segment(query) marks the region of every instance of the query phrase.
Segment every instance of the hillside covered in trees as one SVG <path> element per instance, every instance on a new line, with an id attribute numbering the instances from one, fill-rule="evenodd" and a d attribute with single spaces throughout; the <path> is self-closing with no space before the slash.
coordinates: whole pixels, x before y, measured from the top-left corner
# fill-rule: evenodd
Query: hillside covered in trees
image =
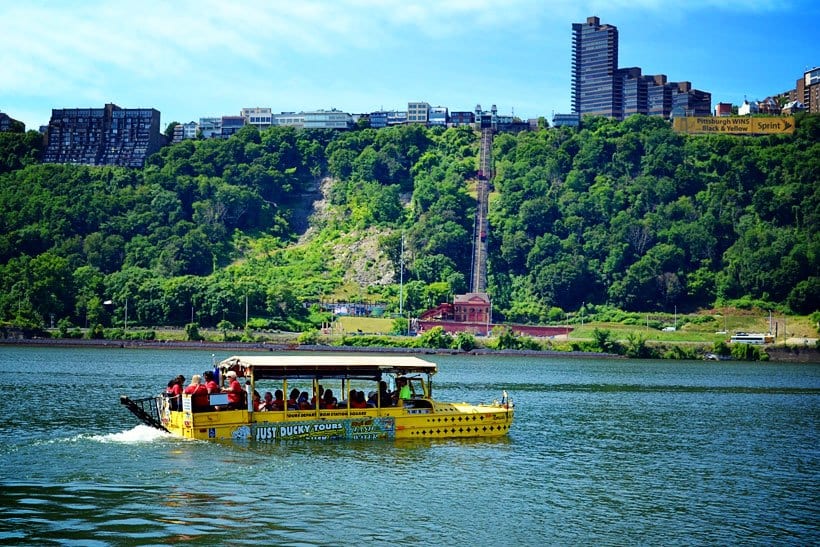
<path id="1" fill-rule="evenodd" d="M 364 129 L 343 133 L 274 128 L 260 132 L 248 126 L 229 139 L 188 141 L 161 149 L 142 169 L 40 164 L 41 137 L 35 133 L 0 133 L 0 321 L 25 326 L 59 323 L 86 326 L 122 322 L 127 304 L 130 325 L 232 324 L 243 325 L 247 313 L 252 325 L 300 330 L 327 318 L 304 304 L 328 298 L 377 300 L 389 311 L 399 311 L 399 268 L 403 265 L 403 310 L 415 313 L 468 289 L 475 205 L 471 183 L 477 169 L 478 135 L 472 129 L 405 126 L 378 130 Z M 800 313 L 816 311 L 820 297 L 820 116 L 804 115 L 791 137 L 679 136 L 662 119 L 634 116 L 623 122 L 590 118 L 580 131 L 563 128 L 496 136 L 494 146 L 496 176 L 490 204 L 489 287 L 498 321 L 535 322 L 556 320 L 586 304 L 603 304 L 629 311 L 695 310 L 721 303 L 757 304 Z"/>

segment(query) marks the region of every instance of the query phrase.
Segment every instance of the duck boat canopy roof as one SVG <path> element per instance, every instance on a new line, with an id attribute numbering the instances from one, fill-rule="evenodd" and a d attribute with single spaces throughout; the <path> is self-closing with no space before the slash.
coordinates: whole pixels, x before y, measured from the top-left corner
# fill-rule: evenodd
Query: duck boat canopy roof
<path id="1" fill-rule="evenodd" d="M 435 374 L 437 370 L 436 364 L 416 357 L 384 355 L 375 356 L 351 355 L 335 356 L 295 355 L 281 356 L 259 355 L 233 356 L 219 362 L 219 368 L 222 374 L 232 369 L 239 376 L 252 376 L 254 380 L 267 379 L 328 378 L 350 378 L 380 380 L 383 374 L 407 375 L 416 373 Z"/>

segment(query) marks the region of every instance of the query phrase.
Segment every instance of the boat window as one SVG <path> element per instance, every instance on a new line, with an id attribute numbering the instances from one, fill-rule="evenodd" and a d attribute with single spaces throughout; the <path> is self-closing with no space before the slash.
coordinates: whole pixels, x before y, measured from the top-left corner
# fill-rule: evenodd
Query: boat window
<path id="1" fill-rule="evenodd" d="M 424 381 L 421 377 L 408 377 L 411 393 L 413 398 L 422 398 L 426 396 Z"/>

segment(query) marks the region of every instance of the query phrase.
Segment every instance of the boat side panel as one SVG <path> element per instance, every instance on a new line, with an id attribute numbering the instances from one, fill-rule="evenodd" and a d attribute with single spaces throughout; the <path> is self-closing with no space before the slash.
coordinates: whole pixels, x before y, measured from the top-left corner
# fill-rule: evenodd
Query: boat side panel
<path id="1" fill-rule="evenodd" d="M 477 406 L 464 404 L 437 403 L 428 408 L 394 407 L 378 409 L 351 409 L 287 412 L 261 412 L 249 413 L 243 410 L 197 413 L 181 412 L 169 412 L 167 426 L 172 433 L 185 438 L 235 440 L 267 442 L 302 440 L 372 439 L 494 437 L 507 434 L 513 421 L 514 409 L 496 405 Z"/>

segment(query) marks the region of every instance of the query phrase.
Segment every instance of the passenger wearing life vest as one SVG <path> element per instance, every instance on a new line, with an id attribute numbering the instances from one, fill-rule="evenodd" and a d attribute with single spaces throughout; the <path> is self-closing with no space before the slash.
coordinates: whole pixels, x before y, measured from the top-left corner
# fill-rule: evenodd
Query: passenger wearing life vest
<path id="1" fill-rule="evenodd" d="M 399 387 L 398 399 L 403 401 L 411 399 L 412 396 L 411 389 L 407 380 L 407 379 L 402 377 L 397 379 L 397 383 Z"/>

